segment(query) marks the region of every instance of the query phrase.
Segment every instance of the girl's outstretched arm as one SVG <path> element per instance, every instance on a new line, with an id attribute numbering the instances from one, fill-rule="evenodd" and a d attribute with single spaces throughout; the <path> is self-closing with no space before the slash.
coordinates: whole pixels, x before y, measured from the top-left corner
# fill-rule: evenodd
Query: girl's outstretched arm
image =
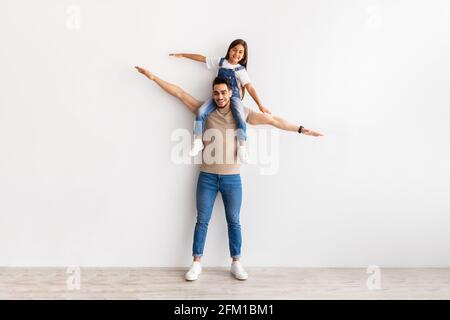
<path id="1" fill-rule="evenodd" d="M 280 117 L 272 115 L 258 113 L 256 112 L 252 112 L 247 119 L 249 124 L 254 125 L 270 125 L 277 128 L 285 131 L 298 132 L 300 128 L 300 126 L 292 123 Z M 323 134 L 303 127 L 301 131 L 302 134 L 313 136 L 323 136 Z"/>
<path id="2" fill-rule="evenodd" d="M 180 58 L 187 58 L 196 61 L 206 63 L 206 57 L 202 55 L 198 54 L 182 53 L 172 53 L 168 55 Z"/>
<path id="3" fill-rule="evenodd" d="M 247 83 L 245 86 L 249 93 L 257 104 L 261 112 L 268 114 L 272 114 L 271 113 L 268 109 L 263 106 L 256 92 L 256 90 L 252 84 L 251 83 Z"/>

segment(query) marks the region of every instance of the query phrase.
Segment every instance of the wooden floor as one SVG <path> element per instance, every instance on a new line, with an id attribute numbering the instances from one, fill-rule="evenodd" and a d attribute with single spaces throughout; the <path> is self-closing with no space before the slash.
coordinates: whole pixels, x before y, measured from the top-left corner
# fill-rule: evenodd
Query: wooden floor
<path id="1" fill-rule="evenodd" d="M 381 290 L 369 290 L 366 283 L 367 279 L 370 275 L 366 273 L 366 269 L 302 268 L 247 268 L 250 278 L 246 281 L 235 280 L 226 268 L 204 268 L 199 280 L 192 282 L 186 282 L 183 277 L 186 269 L 176 268 L 81 268 L 80 289 L 69 290 L 66 283 L 69 276 L 66 268 L 2 268 L 0 270 L 0 299 L 177 299 L 290 299 L 450 299 L 450 269 L 381 269 Z"/>

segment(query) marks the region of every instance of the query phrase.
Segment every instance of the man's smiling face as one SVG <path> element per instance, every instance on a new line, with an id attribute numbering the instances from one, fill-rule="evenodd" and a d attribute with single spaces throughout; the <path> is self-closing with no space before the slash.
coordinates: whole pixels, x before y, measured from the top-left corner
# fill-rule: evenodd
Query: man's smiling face
<path id="1" fill-rule="evenodd" d="M 213 98 L 218 108 L 222 108 L 226 107 L 229 103 L 232 93 L 232 92 L 225 83 L 222 83 L 214 85 L 213 90 Z"/>

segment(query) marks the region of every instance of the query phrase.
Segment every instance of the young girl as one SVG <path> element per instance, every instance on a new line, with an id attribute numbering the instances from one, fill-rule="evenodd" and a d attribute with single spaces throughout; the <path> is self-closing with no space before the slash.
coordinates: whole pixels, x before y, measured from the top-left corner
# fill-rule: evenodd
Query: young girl
<path id="1" fill-rule="evenodd" d="M 244 111 L 244 107 L 241 101 L 246 88 L 258 106 L 261 112 L 266 113 L 271 113 L 262 104 L 251 82 L 246 70 L 248 59 L 248 54 L 247 43 L 241 39 L 237 39 L 232 42 L 229 47 L 225 58 L 211 58 L 201 55 L 184 53 L 170 54 L 171 56 L 188 58 L 197 61 L 205 63 L 208 69 L 218 69 L 218 76 L 229 79 L 232 87 L 231 110 L 237 125 L 237 137 L 239 142 L 238 155 L 241 162 L 248 163 L 248 155 L 245 144 L 246 138 L 246 121 Z M 201 137 L 204 129 L 206 119 L 211 112 L 215 110 L 216 106 L 212 98 L 209 98 L 198 110 L 194 127 L 194 141 L 189 155 L 196 156 L 204 147 Z"/>

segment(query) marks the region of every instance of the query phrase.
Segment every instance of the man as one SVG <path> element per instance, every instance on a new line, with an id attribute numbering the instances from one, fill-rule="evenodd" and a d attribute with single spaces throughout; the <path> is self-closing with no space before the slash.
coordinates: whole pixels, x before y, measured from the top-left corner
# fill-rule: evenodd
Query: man
<path id="1" fill-rule="evenodd" d="M 197 185 L 196 197 L 197 211 L 197 220 L 194 232 L 193 249 L 193 263 L 184 278 L 189 281 L 197 280 L 202 270 L 201 264 L 207 231 L 217 193 L 221 193 L 224 205 L 228 228 L 229 250 L 232 261 L 230 271 L 237 280 L 246 280 L 248 276 L 240 261 L 242 239 L 239 218 L 242 199 L 242 188 L 239 170 L 240 165 L 237 159 L 237 144 L 236 139 L 228 139 L 227 130 L 236 130 L 236 123 L 231 112 L 230 99 L 232 95 L 231 86 L 227 79 L 217 78 L 213 81 L 212 90 L 213 99 L 216 105 L 216 110 L 210 113 L 205 124 L 205 132 L 203 136 L 204 150 Z M 253 112 L 249 108 L 245 108 L 246 120 L 249 124 L 256 125 L 268 124 L 283 130 L 296 132 L 313 136 L 322 136 L 322 134 L 291 123 L 277 116 Z M 143 68 L 136 67 L 137 70 L 151 80 L 156 82 L 162 89 L 181 100 L 194 114 L 202 103 L 191 96 L 177 86 L 164 81 Z M 217 149 L 217 143 L 223 154 L 217 162 L 217 157 L 207 154 L 207 150 Z M 206 139 L 208 130 L 214 130 L 215 134 L 214 139 Z M 207 148 L 211 142 L 216 144 L 214 148 Z"/>

